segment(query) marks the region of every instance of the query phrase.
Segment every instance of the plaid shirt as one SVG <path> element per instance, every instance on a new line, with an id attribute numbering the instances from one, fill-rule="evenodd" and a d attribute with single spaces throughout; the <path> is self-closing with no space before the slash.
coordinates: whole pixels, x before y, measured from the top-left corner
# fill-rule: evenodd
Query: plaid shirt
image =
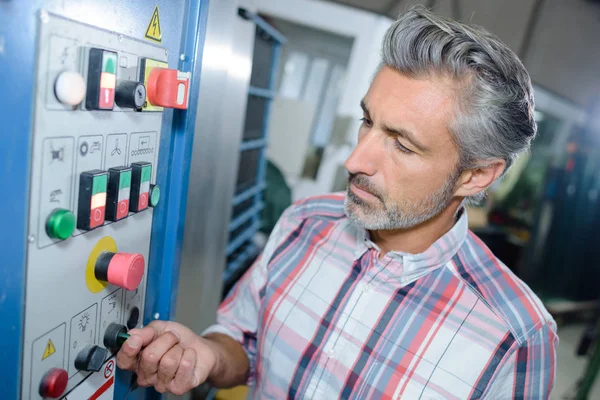
<path id="1" fill-rule="evenodd" d="M 243 345 L 251 364 L 249 380 L 252 398 L 271 399 L 476 399 L 549 398 L 555 377 L 557 336 L 555 323 L 534 293 L 495 257 L 475 235 L 469 232 L 466 212 L 462 213 L 452 229 L 421 254 L 390 252 L 380 259 L 378 247 L 369 240 L 368 232 L 351 223 L 343 212 L 343 193 L 303 200 L 289 208 L 278 222 L 261 256 L 239 282 L 219 308 L 216 324 L 206 331 L 228 334 Z"/>

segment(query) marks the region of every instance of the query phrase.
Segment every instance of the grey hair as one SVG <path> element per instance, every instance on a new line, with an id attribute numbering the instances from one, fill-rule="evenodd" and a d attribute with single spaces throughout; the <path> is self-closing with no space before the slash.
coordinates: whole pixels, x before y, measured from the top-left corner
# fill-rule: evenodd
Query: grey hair
<path id="1" fill-rule="evenodd" d="M 517 55 L 496 37 L 482 28 L 469 25 L 441 17 L 420 6 L 413 6 L 401 15 L 386 32 L 382 46 L 382 62 L 380 67 L 387 66 L 409 77 L 421 78 L 439 74 L 452 77 L 461 87 L 456 116 L 449 129 L 459 150 L 459 169 L 464 170 L 486 165 L 486 161 L 499 158 L 506 160 L 505 174 L 520 153 L 528 151 L 531 143 L 537 132 L 537 125 L 534 119 L 534 100 L 530 77 Z M 468 200 L 477 203 L 485 197 L 483 192 Z"/>

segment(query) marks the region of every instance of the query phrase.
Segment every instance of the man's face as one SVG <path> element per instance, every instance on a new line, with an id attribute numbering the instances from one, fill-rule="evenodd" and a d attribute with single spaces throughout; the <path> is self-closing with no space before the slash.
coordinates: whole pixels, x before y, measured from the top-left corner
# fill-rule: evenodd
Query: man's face
<path id="1" fill-rule="evenodd" d="M 385 66 L 377 75 L 363 101 L 364 120 L 359 131 L 358 145 L 344 165 L 350 174 L 345 209 L 350 219 L 367 229 L 373 230 L 396 229 L 407 229 L 430 219 L 446 208 L 452 199 L 459 174 L 457 170 L 458 152 L 448 129 L 455 112 L 456 98 L 456 88 L 449 79 L 441 78 L 411 79 Z"/>

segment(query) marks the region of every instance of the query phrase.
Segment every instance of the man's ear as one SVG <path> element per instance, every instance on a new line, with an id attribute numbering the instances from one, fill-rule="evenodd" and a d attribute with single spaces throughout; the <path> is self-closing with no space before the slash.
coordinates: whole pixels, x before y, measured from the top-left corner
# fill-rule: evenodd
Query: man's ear
<path id="1" fill-rule="evenodd" d="M 480 166 L 462 172 L 459 178 L 459 184 L 457 189 L 455 195 L 459 197 L 466 197 L 475 195 L 485 190 L 496 181 L 496 179 L 500 177 L 506 168 L 506 161 L 502 159 L 491 159 L 493 160 L 488 160 Z"/>

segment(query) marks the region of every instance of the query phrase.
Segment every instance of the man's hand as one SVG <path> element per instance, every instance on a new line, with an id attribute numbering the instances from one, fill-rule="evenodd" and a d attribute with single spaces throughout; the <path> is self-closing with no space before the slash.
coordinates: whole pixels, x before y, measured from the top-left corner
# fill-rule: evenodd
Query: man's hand
<path id="1" fill-rule="evenodd" d="M 218 358 L 212 345 L 184 326 L 174 322 L 154 321 L 143 328 L 129 331 L 130 336 L 125 342 L 117 355 L 117 365 L 122 369 L 136 372 L 139 386 L 153 386 L 160 393 L 170 392 L 179 396 L 206 381 L 215 367 Z"/>

